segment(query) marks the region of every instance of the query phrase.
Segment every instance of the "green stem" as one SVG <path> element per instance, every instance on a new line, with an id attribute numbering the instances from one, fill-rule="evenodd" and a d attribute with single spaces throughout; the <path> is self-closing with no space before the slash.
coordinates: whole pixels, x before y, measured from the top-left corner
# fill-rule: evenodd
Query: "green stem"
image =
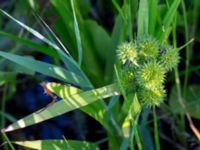
<path id="1" fill-rule="evenodd" d="M 178 101 L 181 102 L 182 100 L 181 85 L 179 75 L 178 67 L 175 67 L 175 80 L 177 92 Z M 184 114 L 181 114 L 180 119 L 177 120 L 178 125 L 179 129 L 181 129 L 183 132 L 185 129 L 185 121 Z M 173 24 L 173 35 L 172 33 L 173 39 L 173 45 L 176 49 L 177 45 L 176 34 L 176 17 L 175 20 Z M 182 137 L 178 136 L 178 137 L 182 144 L 183 143 L 185 146 L 186 144 L 186 143 Z"/>
<path id="2" fill-rule="evenodd" d="M 186 57 L 185 62 L 185 68 L 186 66 L 185 70 L 186 74 L 185 75 L 183 89 L 183 95 L 185 98 L 185 94 L 188 83 L 189 73 L 189 68 L 190 56 L 189 45 L 187 45 L 186 48 L 186 55 L 185 53 Z M 186 11 L 185 4 L 183 0 L 182 0 L 181 5 L 182 3 L 183 17 L 184 22 L 185 36 L 185 41 L 186 43 L 189 39 L 189 37 L 188 32 L 189 34 L 187 20 Z"/>
<path id="3" fill-rule="evenodd" d="M 157 117 L 155 109 L 155 107 L 153 107 L 153 116 L 154 120 L 153 118 L 154 122 L 154 138 L 155 142 L 156 150 L 160 150 L 160 144 L 159 137 L 158 128 L 157 121 Z"/>
<path id="4" fill-rule="evenodd" d="M 134 134 L 131 134 L 130 141 L 130 150 L 134 150 L 134 141 L 133 143 L 134 139 Z"/>
<path id="5" fill-rule="evenodd" d="M 128 2 L 128 15 L 127 20 L 129 31 L 129 37 L 132 42 L 133 38 L 133 34 L 131 33 L 133 33 L 132 28 L 132 20 L 131 7 L 132 6 L 131 3 L 132 0 L 127 0 Z"/>
<path id="6" fill-rule="evenodd" d="M 15 149 L 13 145 L 5 133 L 2 133 L 2 137 L 6 142 L 7 140 L 8 145 L 9 145 L 11 150 L 15 150 Z"/>
<path id="7" fill-rule="evenodd" d="M 132 149 L 134 147 L 133 142 L 134 136 L 135 136 L 138 149 L 141 150 L 142 150 L 142 146 L 139 134 L 137 127 L 137 122 L 133 117 L 132 119 L 132 123 L 133 131 L 131 137 L 131 141 L 132 141 L 131 145 Z"/>

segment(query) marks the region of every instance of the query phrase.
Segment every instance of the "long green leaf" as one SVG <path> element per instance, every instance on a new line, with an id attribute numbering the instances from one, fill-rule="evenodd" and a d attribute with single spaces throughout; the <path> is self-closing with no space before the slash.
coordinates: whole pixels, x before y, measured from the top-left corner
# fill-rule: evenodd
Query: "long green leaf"
<path id="1" fill-rule="evenodd" d="M 180 4 L 181 0 L 175 0 L 177 1 L 173 1 L 173 2 L 166 14 L 163 20 L 163 25 L 166 27 L 170 26 L 172 23 L 175 16 L 177 12 L 178 7 Z"/>
<path id="2" fill-rule="evenodd" d="M 59 58 L 58 54 L 57 53 L 54 49 L 50 48 L 49 48 L 46 46 L 41 45 L 37 43 L 35 43 L 29 40 L 19 37 L 16 36 L 2 31 L 0 31 L 0 35 L 4 36 L 14 41 L 22 44 L 35 49 L 35 50 L 39 50 L 38 51 L 47 55 L 53 58 Z"/>
<path id="3" fill-rule="evenodd" d="M 11 122 L 16 122 L 18 120 L 15 118 L 10 114 L 6 112 L 3 112 L 1 109 L 0 114 L 0 116 L 4 116 L 5 118 L 6 119 Z"/>
<path id="4" fill-rule="evenodd" d="M 158 0 L 149 0 L 149 34 L 154 35 L 155 28 L 156 26 L 156 21 L 157 17 L 158 5 L 157 7 L 158 3 Z"/>
<path id="5" fill-rule="evenodd" d="M 117 85 L 115 84 L 111 85 L 109 85 L 104 87 L 88 91 L 78 94 L 72 95 L 72 96 L 58 102 L 57 102 L 54 104 L 43 110 L 40 110 L 22 119 L 21 119 L 4 129 L 2 129 L 2 132 L 9 132 L 18 129 L 26 127 L 31 125 L 36 124 L 49 119 L 65 113 L 81 107 L 85 106 L 94 102 L 98 100 L 98 99 L 102 99 L 117 95 L 121 94 L 120 93 L 120 91 Z"/>
<path id="6" fill-rule="evenodd" d="M 140 0 L 138 14 L 138 30 L 137 35 L 140 36 L 147 34 L 148 34 L 148 30 L 149 16 L 148 0 Z"/>
<path id="7" fill-rule="evenodd" d="M 74 73 L 71 72 L 66 70 L 65 69 L 54 65 L 39 61 L 35 60 L 34 59 L 25 57 L 12 54 L 5 52 L 0 51 L 0 56 L 1 56 L 24 67 L 25 67 L 35 72 L 38 72 L 43 74 L 57 79 L 60 80 L 84 87 L 90 87 L 90 85 L 84 80 L 79 76 Z"/>
<path id="8" fill-rule="evenodd" d="M 113 28 L 111 39 L 112 44 L 107 56 L 106 68 L 105 70 L 106 76 L 105 78 L 107 82 L 109 82 L 113 81 L 114 76 L 113 75 L 114 69 L 113 67 L 115 63 L 116 59 L 116 51 L 117 47 L 120 43 L 124 41 L 125 37 L 124 32 L 126 27 L 121 15 L 118 15 L 115 20 L 115 24 Z M 113 57 L 110 57 L 111 56 Z"/>
<path id="9" fill-rule="evenodd" d="M 177 12 L 178 7 L 180 4 L 181 0 L 175 0 L 177 1 L 173 1 L 173 2 L 169 9 L 164 17 L 162 24 L 164 28 L 166 31 L 167 32 L 161 32 L 161 37 L 162 41 L 166 39 L 169 35 L 170 33 L 172 28 L 170 27 Z"/>
<path id="10" fill-rule="evenodd" d="M 1 9 L 0 8 L 0 12 L 1 12 L 8 17 L 18 24 L 29 32 L 31 33 L 39 39 L 53 47 L 55 49 L 56 49 L 59 54 L 60 54 L 61 58 L 63 61 L 67 66 L 69 70 L 75 73 L 80 75 L 81 76 L 85 77 L 83 73 L 80 69 L 77 64 L 72 58 L 67 55 L 54 43 L 45 37 L 40 33 L 32 28 L 26 25 L 13 17 L 6 12 Z"/>
<path id="11" fill-rule="evenodd" d="M 16 141 L 12 142 L 12 143 L 25 147 L 33 149 L 42 150 L 68 150 L 66 149 L 73 150 L 98 150 L 98 147 L 95 145 L 91 143 L 84 141 L 67 140 L 67 142 L 64 140 L 38 140 L 34 141 Z"/>
<path id="12" fill-rule="evenodd" d="M 120 7 L 117 1 L 116 0 L 112 0 L 112 2 L 115 7 L 116 8 L 123 19 L 125 22 L 125 17 L 123 11 Z"/>
<path id="13" fill-rule="evenodd" d="M 74 27 L 76 39 L 78 51 L 78 60 L 80 66 L 82 62 L 82 45 L 81 40 L 80 33 L 77 20 L 76 18 L 76 14 L 74 4 L 74 0 L 69 1 L 71 2 L 72 11 L 73 13 L 74 23 Z"/>

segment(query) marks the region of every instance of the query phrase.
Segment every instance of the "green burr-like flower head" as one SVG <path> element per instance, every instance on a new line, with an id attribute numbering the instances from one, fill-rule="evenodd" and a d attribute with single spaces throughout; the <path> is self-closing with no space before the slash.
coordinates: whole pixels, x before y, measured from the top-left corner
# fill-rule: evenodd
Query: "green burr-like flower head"
<path id="1" fill-rule="evenodd" d="M 144 105 L 150 107 L 155 106 L 159 106 L 161 102 L 163 102 L 165 95 L 165 91 L 163 87 L 161 86 L 159 87 L 150 89 L 146 88 L 141 88 L 138 92 L 138 94 L 139 98 Z"/>
<path id="2" fill-rule="evenodd" d="M 149 59 L 157 57 L 159 53 L 159 44 L 157 40 L 150 36 L 145 36 L 147 37 L 142 37 L 140 38 L 136 41 L 140 57 L 142 60 L 143 62 L 145 59 Z"/>
<path id="3" fill-rule="evenodd" d="M 166 72 L 170 70 L 177 65 L 180 59 L 179 55 L 178 50 L 173 48 L 169 46 L 161 46 L 160 42 L 154 38 L 150 36 L 142 36 L 135 40 L 135 42 L 126 42 L 120 45 L 117 51 L 118 59 L 120 63 L 119 68 L 119 83 L 124 89 L 126 94 L 134 94 L 138 95 L 138 99 L 140 103 L 150 107 L 153 106 L 158 106 L 163 100 L 165 95 L 164 84 L 165 76 Z"/>
<path id="4" fill-rule="evenodd" d="M 129 42 L 124 42 L 126 43 L 122 43 L 118 48 L 117 53 L 119 60 L 122 65 L 127 64 L 125 63 L 137 64 L 136 60 L 137 56 L 137 51 L 135 45 L 131 42 L 127 43 Z"/>
<path id="5" fill-rule="evenodd" d="M 142 65 L 140 69 L 138 70 L 137 79 L 138 84 L 143 87 L 148 88 L 154 88 L 161 85 L 163 83 L 165 75 L 165 72 L 163 66 L 155 60 L 151 60 L 153 61 L 150 61 Z"/>
<path id="6" fill-rule="evenodd" d="M 180 59 L 179 55 L 178 50 L 171 47 L 169 47 L 161 54 L 160 59 L 161 64 L 162 64 L 166 71 L 169 71 L 176 66 L 177 66 L 177 63 L 178 65 Z"/>

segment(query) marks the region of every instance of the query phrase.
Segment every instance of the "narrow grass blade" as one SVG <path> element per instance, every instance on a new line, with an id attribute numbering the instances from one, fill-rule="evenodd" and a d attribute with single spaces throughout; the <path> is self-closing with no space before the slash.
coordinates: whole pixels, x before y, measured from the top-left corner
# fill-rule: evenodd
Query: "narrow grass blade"
<path id="1" fill-rule="evenodd" d="M 116 51 L 117 47 L 124 39 L 124 31 L 123 33 L 124 29 L 125 31 L 124 22 L 121 16 L 121 15 L 118 15 L 116 18 L 115 24 L 113 28 L 111 39 L 112 40 L 111 42 L 112 44 L 110 49 L 108 53 L 106 67 L 105 73 L 106 71 L 106 77 L 105 77 L 107 82 L 113 81 L 113 73 L 114 71 L 113 66 L 116 60 Z M 110 57 L 111 56 L 113 57 Z"/>
<path id="2" fill-rule="evenodd" d="M 46 46 L 41 45 L 31 41 L 17 36 L 1 31 L 0 30 L 0 35 L 1 35 L 5 37 L 18 43 L 20 43 L 31 48 L 33 48 L 38 51 L 49 56 L 53 58 L 59 58 L 59 56 L 56 51 L 52 48 L 50 48 Z"/>
<path id="3" fill-rule="evenodd" d="M 55 48 L 55 49 L 60 51 L 60 49 L 57 45 L 53 43 L 48 39 L 42 35 L 42 34 L 30 27 L 21 22 L 10 15 L 6 12 L 0 9 L 0 13 L 1 12 L 11 19 L 18 24 L 31 33 L 44 42 Z"/>
<path id="4" fill-rule="evenodd" d="M 68 149 L 73 150 L 98 150 L 98 147 L 94 144 L 84 141 L 67 140 L 67 142 L 64 140 L 38 140 L 34 141 L 16 141 L 12 142 L 12 143 L 28 148 L 40 150 L 64 150 Z"/>
<path id="5" fill-rule="evenodd" d="M 178 7 L 180 4 L 181 0 L 175 0 L 177 1 L 173 1 L 173 2 L 166 14 L 163 21 L 163 26 L 167 27 L 166 28 L 171 25 L 175 16 L 177 12 Z"/>
<path id="6" fill-rule="evenodd" d="M 68 51 L 64 45 L 60 40 L 49 26 L 49 25 L 45 23 L 45 22 L 40 15 L 36 14 L 37 18 L 38 17 L 42 24 L 43 27 L 44 25 L 44 28 L 48 31 L 46 32 L 50 32 L 50 33 L 53 37 L 53 38 L 57 39 L 56 40 L 60 45 L 65 52 L 69 55 L 70 55 Z"/>
<path id="7" fill-rule="evenodd" d="M 173 2 L 166 14 L 163 20 L 162 24 L 164 28 L 167 32 L 162 32 L 161 31 L 161 36 L 160 36 L 162 41 L 166 40 L 169 35 L 169 32 L 170 34 L 172 28 L 169 26 L 172 26 L 173 20 L 176 15 L 178 7 L 180 4 L 181 0 L 175 0 L 177 1 L 173 1 Z M 166 34 L 167 33 L 167 36 Z"/>
<path id="8" fill-rule="evenodd" d="M 63 61 L 67 66 L 69 70 L 75 73 L 79 74 L 84 77 L 84 74 L 83 73 L 77 65 L 75 61 L 70 57 L 63 52 L 57 45 L 45 37 L 37 31 L 21 22 L 10 15 L 6 12 L 1 9 L 0 8 L 0 12 L 1 12 L 8 17 L 18 24 L 29 32 L 31 33 L 39 39 L 51 46 L 60 54 L 61 58 Z"/>
<path id="9" fill-rule="evenodd" d="M 129 38 L 129 40 L 133 40 L 133 36 L 132 25 L 132 17 L 131 10 L 132 12 L 131 8 L 132 4 L 131 6 L 131 0 L 125 0 L 124 13 L 125 14 L 126 14 L 127 29 L 127 33 Z"/>
<path id="10" fill-rule="evenodd" d="M 71 5 L 73 13 L 74 23 L 74 27 L 76 39 L 78 51 L 78 61 L 79 67 L 81 65 L 82 61 L 82 45 L 81 40 L 80 33 L 77 20 L 76 15 L 74 3 L 74 0 L 69 1 L 71 2 Z"/>
<path id="11" fill-rule="evenodd" d="M 5 118 L 6 119 L 11 122 L 16 122 L 18 120 L 15 118 L 10 114 L 6 112 L 0 111 L 0 116 L 4 116 Z"/>
<path id="12" fill-rule="evenodd" d="M 117 95 L 121 94 L 120 93 L 120 91 L 116 84 L 112 84 L 104 87 L 88 91 L 78 94 L 76 94 L 66 99 L 59 101 L 45 109 L 41 111 L 40 110 L 22 119 L 21 119 L 4 129 L 2 129 L 2 132 L 8 132 L 16 130 L 22 128 L 24 128 L 31 125 L 36 124 L 49 119 L 65 113 L 81 107 L 85 106 L 94 102 L 98 100 L 98 99 L 102 99 Z"/>
<path id="13" fill-rule="evenodd" d="M 138 14 L 138 26 L 137 26 L 138 28 L 137 35 L 140 36 L 147 34 L 148 34 L 148 30 L 149 26 L 148 28 L 149 20 L 149 11 L 148 0 L 140 0 Z"/>
<path id="14" fill-rule="evenodd" d="M 186 55 L 185 62 L 185 71 L 186 73 L 184 78 L 183 91 L 183 97 L 185 96 L 187 85 L 188 87 L 188 80 L 190 75 L 189 71 L 190 61 L 190 56 L 191 58 L 190 53 L 191 53 L 189 47 L 190 49 L 189 45 L 186 46 L 185 57 Z M 189 30 L 187 20 L 186 8 L 184 0 L 183 2 L 182 0 L 181 4 L 183 12 L 184 27 L 185 31 L 184 29 L 185 33 L 185 42 L 189 41 Z"/>
<path id="15" fill-rule="evenodd" d="M 133 129 L 132 134 L 134 134 L 130 136 L 132 137 L 131 139 L 133 140 L 133 137 L 132 136 L 135 136 L 136 141 L 138 149 L 141 150 L 142 150 L 142 145 L 139 133 L 137 126 L 137 120 L 133 119 L 132 122 L 132 128 L 133 126 L 132 131 Z"/>
<path id="16" fill-rule="evenodd" d="M 25 57 L 12 54 L 5 52 L 0 51 L 0 56 L 1 56 L 24 67 L 29 69 L 35 72 L 38 72 L 51 77 L 55 78 L 59 80 L 61 80 L 65 82 L 71 83 L 75 85 L 78 85 L 82 87 L 90 87 L 90 85 L 84 80 L 79 76 L 74 73 L 71 72 L 66 70 L 65 69 L 54 65 L 39 61 L 35 60 L 34 59 Z"/>
<path id="17" fill-rule="evenodd" d="M 124 21 L 126 20 L 122 9 L 120 7 L 116 0 L 112 0 L 112 2 L 115 7 L 119 13 L 122 17 Z"/>
<path id="18" fill-rule="evenodd" d="M 2 133 L 3 140 L 5 140 L 7 141 L 6 144 L 7 142 L 11 150 L 15 150 L 14 146 L 13 145 L 10 140 L 5 133 Z"/>
<path id="19" fill-rule="evenodd" d="M 158 3 L 158 0 L 149 0 L 149 11 L 150 9 L 149 14 L 149 34 L 154 35 L 156 25 L 157 17 L 158 5 L 157 7 Z"/>

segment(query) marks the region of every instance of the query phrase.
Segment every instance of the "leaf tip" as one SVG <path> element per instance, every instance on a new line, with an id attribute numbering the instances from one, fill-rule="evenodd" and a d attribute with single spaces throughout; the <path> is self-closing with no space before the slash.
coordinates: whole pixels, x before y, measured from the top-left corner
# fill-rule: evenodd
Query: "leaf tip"
<path id="1" fill-rule="evenodd" d="M 9 132 L 13 130 L 13 127 L 11 126 L 9 126 L 6 128 L 1 129 L 1 133 L 4 133 Z"/>
<path id="2" fill-rule="evenodd" d="M 5 133 L 5 128 L 3 128 L 2 130 L 1 128 L 1 133 Z"/>

